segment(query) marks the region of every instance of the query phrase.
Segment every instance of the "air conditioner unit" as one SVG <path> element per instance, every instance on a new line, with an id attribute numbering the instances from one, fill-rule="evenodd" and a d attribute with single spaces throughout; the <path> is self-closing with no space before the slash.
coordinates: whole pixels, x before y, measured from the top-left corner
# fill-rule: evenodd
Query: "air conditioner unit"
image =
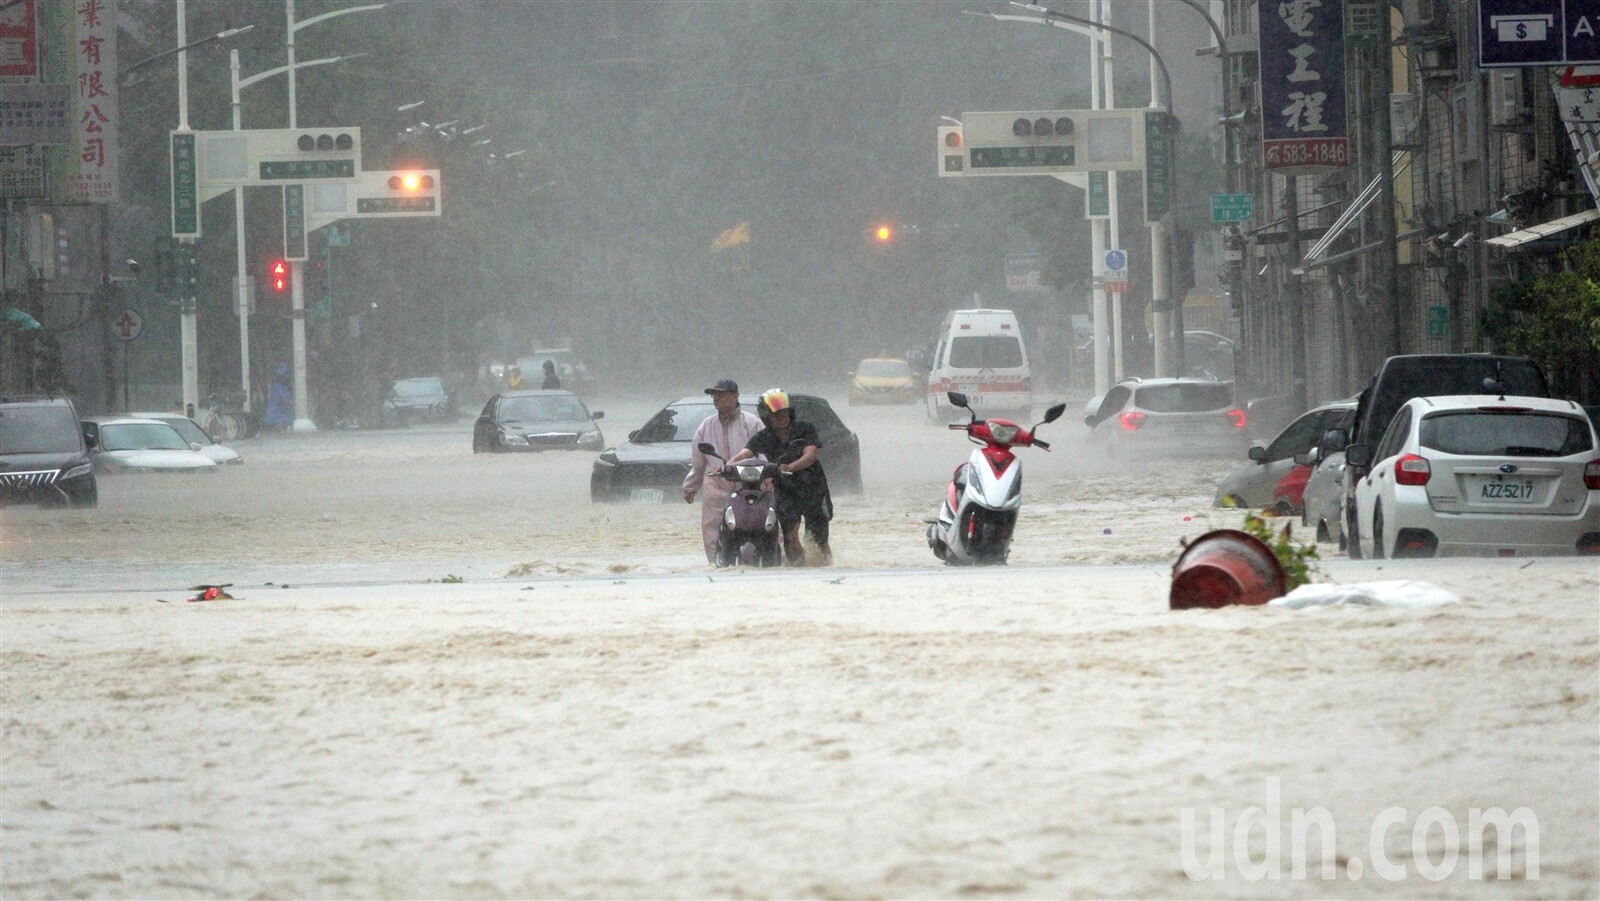
<path id="1" fill-rule="evenodd" d="M 1391 144 L 1397 148 L 1414 147 L 1420 143 L 1421 122 L 1419 112 L 1419 98 L 1416 94 L 1404 93 L 1390 94 L 1389 113 Z"/>
<path id="2" fill-rule="evenodd" d="M 1229 100 L 1230 109 L 1235 112 L 1243 111 L 1253 108 L 1256 103 L 1256 84 L 1254 80 L 1247 78 L 1243 78 L 1233 85 Z"/>
<path id="3" fill-rule="evenodd" d="M 1522 69 L 1518 68 L 1495 69 L 1489 72 L 1490 101 L 1489 110 L 1489 119 L 1491 126 L 1503 126 L 1518 123 L 1524 118 L 1526 107 L 1524 102 Z"/>
<path id="4" fill-rule="evenodd" d="M 1404 27 L 1427 25 L 1434 23 L 1437 17 L 1435 0 L 1401 0 L 1400 5 Z"/>

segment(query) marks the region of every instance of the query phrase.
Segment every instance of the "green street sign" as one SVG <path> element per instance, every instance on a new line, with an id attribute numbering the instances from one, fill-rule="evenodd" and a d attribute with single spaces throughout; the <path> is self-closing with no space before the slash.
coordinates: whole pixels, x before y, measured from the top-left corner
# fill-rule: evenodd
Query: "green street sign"
<path id="1" fill-rule="evenodd" d="M 975 170 L 991 168 L 1063 167 L 1075 165 L 1075 148 L 1071 146 L 1035 146 L 1031 147 L 974 147 L 970 149 L 971 168 Z"/>
<path id="2" fill-rule="evenodd" d="M 1211 200 L 1212 222 L 1237 222 L 1250 221 L 1253 216 L 1253 194 L 1213 194 Z"/>
<path id="3" fill-rule="evenodd" d="M 435 209 L 435 197 L 392 197 L 388 198 L 357 198 L 357 214 L 416 213 L 430 212 Z"/>
<path id="4" fill-rule="evenodd" d="M 306 238 L 304 184 L 284 185 L 283 209 L 284 227 L 284 254 L 286 259 L 300 261 L 307 259 L 307 245 Z"/>
<path id="5" fill-rule="evenodd" d="M 1145 202 L 1147 223 L 1157 222 L 1167 215 L 1171 206 L 1172 165 L 1171 146 L 1164 129 L 1169 114 L 1159 111 L 1145 112 Z"/>
<path id="6" fill-rule="evenodd" d="M 196 237 L 200 235 L 199 208 L 197 189 L 197 162 L 194 133 L 173 131 L 171 135 L 170 155 L 171 171 L 171 229 L 173 237 Z"/>
<path id="7" fill-rule="evenodd" d="M 312 160 L 266 161 L 259 162 L 259 177 L 261 181 L 284 180 L 299 181 L 321 179 L 352 179 L 356 177 L 356 168 L 354 159 L 316 159 Z"/>
<path id="8" fill-rule="evenodd" d="M 1109 172 L 1101 170 L 1093 170 L 1088 173 L 1088 179 L 1086 195 L 1087 211 L 1087 218 L 1109 218 L 1110 210 Z"/>

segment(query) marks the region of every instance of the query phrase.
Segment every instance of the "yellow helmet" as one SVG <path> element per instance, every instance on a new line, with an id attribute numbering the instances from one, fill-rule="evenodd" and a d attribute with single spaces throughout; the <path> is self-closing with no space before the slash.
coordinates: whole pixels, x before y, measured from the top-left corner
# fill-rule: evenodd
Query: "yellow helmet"
<path id="1" fill-rule="evenodd" d="M 771 414 L 782 410 L 793 410 L 787 392 L 782 389 L 771 389 L 760 395 L 758 406 L 758 413 L 763 420 L 768 419 Z"/>

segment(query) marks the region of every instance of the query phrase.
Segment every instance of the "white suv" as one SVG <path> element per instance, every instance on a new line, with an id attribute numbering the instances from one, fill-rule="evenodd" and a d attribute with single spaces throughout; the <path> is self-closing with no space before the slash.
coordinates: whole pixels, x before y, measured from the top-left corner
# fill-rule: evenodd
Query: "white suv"
<path id="1" fill-rule="evenodd" d="M 1368 468 L 1356 485 L 1354 500 L 1361 552 L 1380 557 L 1429 557 L 1439 555 L 1600 555 L 1600 458 L 1594 426 L 1582 408 L 1570 401 L 1498 394 L 1414 398 L 1400 407 L 1378 445 L 1350 444 L 1344 451 L 1350 464 Z"/>

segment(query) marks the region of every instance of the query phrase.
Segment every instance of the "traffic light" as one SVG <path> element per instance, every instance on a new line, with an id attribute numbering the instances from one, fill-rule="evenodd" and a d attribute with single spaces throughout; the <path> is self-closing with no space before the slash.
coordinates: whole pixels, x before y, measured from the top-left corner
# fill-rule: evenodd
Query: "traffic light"
<path id="1" fill-rule="evenodd" d="M 354 149 L 355 141 L 355 136 L 349 132 L 334 134 L 299 134 L 296 139 L 296 146 L 299 151 L 306 152 L 328 152 L 332 151 L 347 152 Z"/>
<path id="2" fill-rule="evenodd" d="M 896 231 L 893 225 L 885 223 L 875 226 L 873 230 L 873 238 L 880 244 L 888 244 L 893 242 L 896 236 Z"/>
<path id="3" fill-rule="evenodd" d="M 274 293 L 283 293 L 289 290 L 290 284 L 290 274 L 289 263 L 282 259 L 274 259 L 268 268 L 268 283 Z"/>
<path id="4" fill-rule="evenodd" d="M 417 172 L 402 172 L 390 177 L 388 183 L 391 190 L 413 195 L 426 191 L 431 191 L 435 184 L 433 177 L 429 174 Z"/>
<path id="5" fill-rule="evenodd" d="M 357 215 L 372 216 L 403 216 L 408 215 L 435 216 L 439 215 L 439 202 L 441 194 L 441 183 L 438 170 L 382 170 L 363 172 L 363 181 L 356 200 Z"/>

